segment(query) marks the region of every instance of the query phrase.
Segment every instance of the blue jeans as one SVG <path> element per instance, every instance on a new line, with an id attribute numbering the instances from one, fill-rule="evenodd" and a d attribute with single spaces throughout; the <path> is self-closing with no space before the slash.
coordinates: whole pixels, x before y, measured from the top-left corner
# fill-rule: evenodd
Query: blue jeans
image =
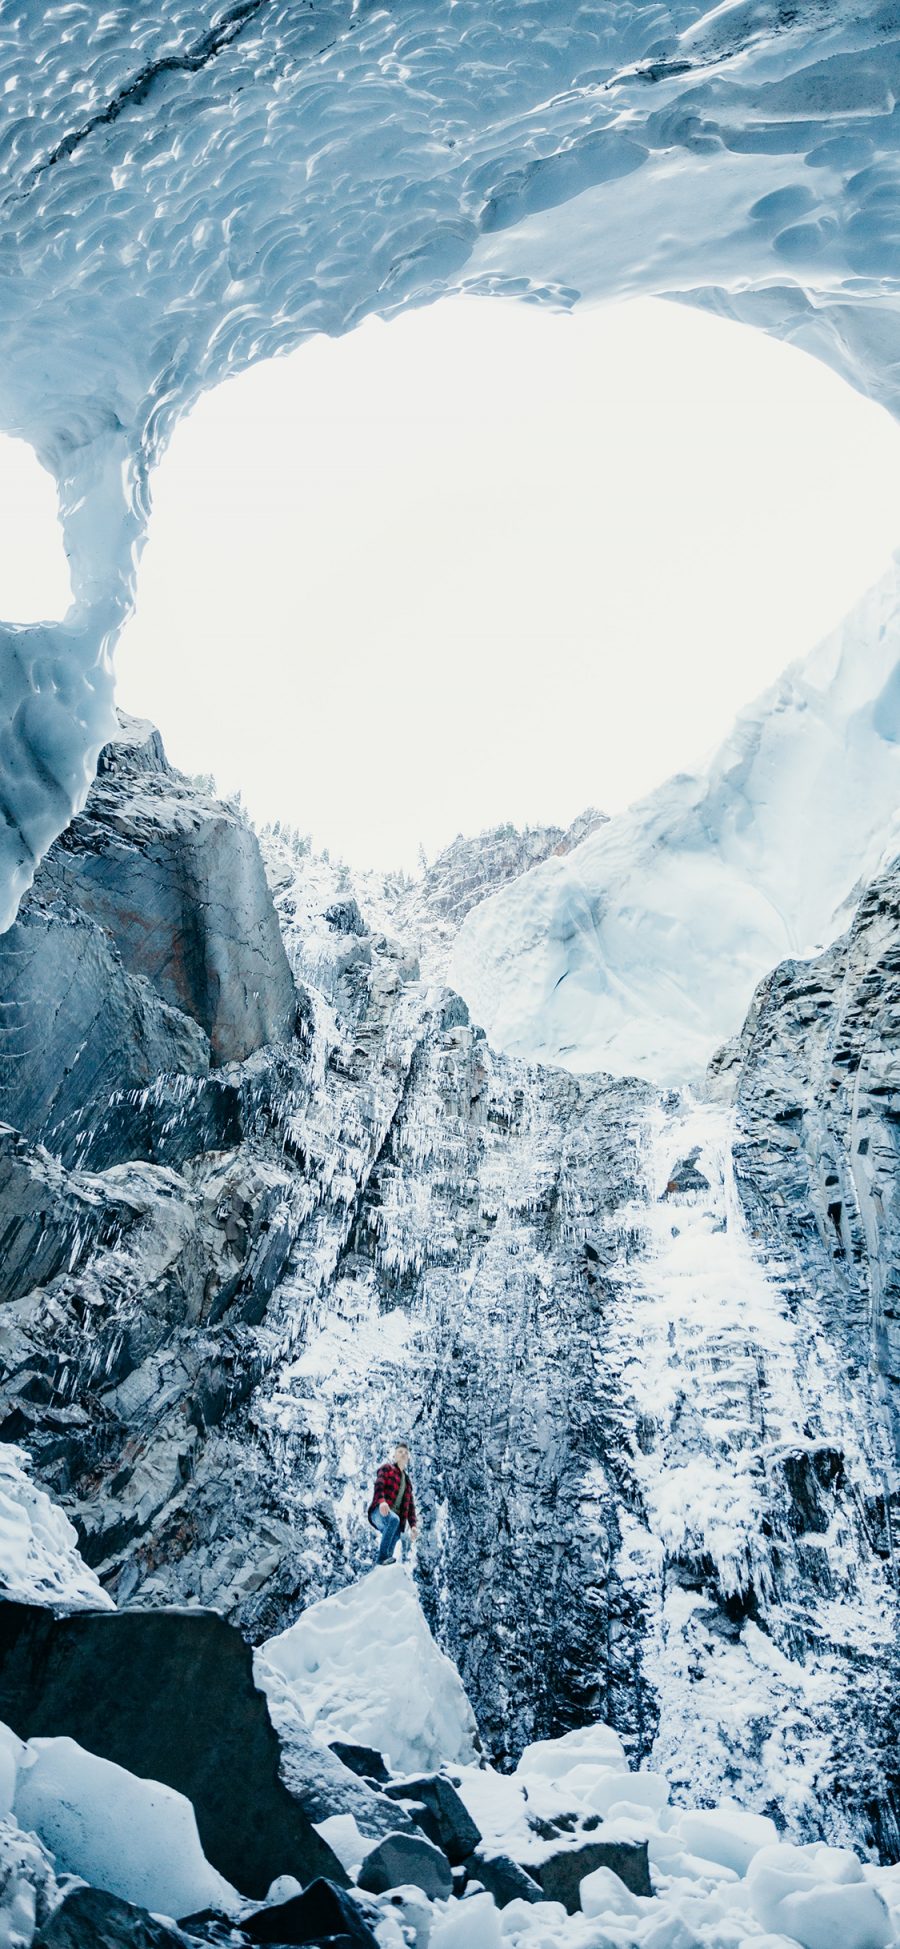
<path id="1" fill-rule="evenodd" d="M 371 1521 L 381 1534 L 381 1538 L 377 1562 L 383 1564 L 393 1560 L 396 1543 L 400 1532 L 400 1519 L 393 1511 L 384 1516 L 377 1508 L 372 1512 Z"/>

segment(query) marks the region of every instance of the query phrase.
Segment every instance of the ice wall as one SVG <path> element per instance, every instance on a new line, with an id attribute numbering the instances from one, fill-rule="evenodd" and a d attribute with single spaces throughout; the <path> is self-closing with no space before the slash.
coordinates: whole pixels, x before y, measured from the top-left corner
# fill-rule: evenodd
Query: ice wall
<path id="1" fill-rule="evenodd" d="M 848 923 L 861 885 L 900 849 L 897 809 L 900 791 L 900 555 L 889 572 L 836 631 L 738 716 L 732 731 L 704 768 L 675 776 L 561 857 L 550 857 L 470 911 L 453 946 L 448 977 L 497 1046 L 514 1055 L 580 1071 L 611 1070 L 666 1084 L 701 1078 L 713 1053 L 740 1029 L 757 984 L 776 963 L 829 945 Z"/>
<path id="2" fill-rule="evenodd" d="M 64 624 L 2 630 L 3 721 L 0 727 L 0 924 L 8 922 L 36 861 L 85 795 L 100 745 L 111 729 L 111 648 L 132 599 L 134 566 L 148 514 L 149 476 L 175 422 L 200 392 L 252 361 L 290 349 L 316 330 L 340 335 L 363 318 L 462 289 L 561 305 L 642 291 L 685 297 L 755 322 L 816 351 L 893 409 L 898 405 L 896 261 L 900 23 L 885 5 L 741 0 L 703 15 L 689 0 L 560 5 L 557 0 L 313 0 L 236 0 L 224 7 L 167 0 L 148 12 L 97 0 L 13 1 L 0 48 L 2 191 L 0 198 L 0 426 L 26 437 L 57 477 L 75 601 Z"/>

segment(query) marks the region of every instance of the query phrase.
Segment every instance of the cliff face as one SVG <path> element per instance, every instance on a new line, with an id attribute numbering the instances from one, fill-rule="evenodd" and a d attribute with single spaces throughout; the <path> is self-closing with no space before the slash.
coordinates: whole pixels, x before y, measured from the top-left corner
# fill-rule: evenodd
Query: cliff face
<path id="1" fill-rule="evenodd" d="M 363 1514 L 371 1471 L 400 1427 L 414 1443 L 423 1516 L 422 1579 L 431 1614 L 460 1659 L 492 1747 L 505 1753 L 539 1730 L 612 1706 L 636 1730 L 644 1707 L 634 1664 L 634 1601 L 596 1563 L 598 1512 L 605 1560 L 617 1538 L 614 1498 L 594 1491 L 582 1509 L 579 1485 L 608 1444 L 603 1390 L 596 1391 L 589 1347 L 599 1301 L 594 1233 L 635 1188 L 634 1118 L 647 1092 L 628 1085 L 539 1074 L 493 1056 L 457 998 L 420 980 L 417 954 L 373 926 L 320 862 L 296 863 L 273 840 L 268 847 L 295 984 L 254 835 L 168 767 L 157 737 L 129 726 L 105 758 L 86 810 L 53 849 L 2 952 L 12 1009 L 6 1017 L 6 1134 L 0 1200 L 8 1249 L 1 1331 L 3 1438 L 27 1441 L 41 1474 L 77 1520 L 85 1554 L 116 1598 L 148 1603 L 195 1598 L 223 1607 L 257 1637 L 368 1561 L 373 1543 Z M 620 1648 L 597 1659 L 596 1638 Z"/>
<path id="2" fill-rule="evenodd" d="M 476 898 L 481 866 L 456 847 L 420 889 L 359 880 L 273 835 L 262 849 L 240 819 L 169 770 L 156 738 L 127 728 L 82 815 L 55 848 L 3 953 L 13 1008 L 2 1015 L 6 1130 L 0 1148 L 0 1230 L 5 1244 L 0 1338 L 0 1436 L 29 1448 L 39 1477 L 77 1524 L 85 1556 L 114 1598 L 144 1607 L 198 1601 L 220 1608 L 258 1641 L 371 1563 L 374 1539 L 364 1516 L 373 1468 L 398 1435 L 409 1439 L 422 1520 L 416 1573 L 431 1626 L 459 1664 L 488 1751 L 505 1761 L 530 1738 L 600 1717 L 667 1770 L 683 1793 L 773 1810 L 793 1834 L 873 1840 L 895 1852 L 900 1787 L 886 1731 L 894 1716 L 896 1600 L 889 1543 L 891 1489 L 875 1354 L 891 1369 L 893 892 L 872 888 L 847 940 L 809 968 L 777 970 L 716 1076 L 737 1109 L 688 1102 L 640 1083 L 529 1066 L 494 1053 L 458 998 L 419 967 L 438 960 L 450 908 Z M 186 897 L 192 930 L 184 954 L 173 886 L 195 887 L 196 863 L 235 900 Z M 866 1310 L 877 1292 L 879 1334 L 873 1343 Z M 39 927 L 46 954 L 24 951 Z"/>
<path id="3" fill-rule="evenodd" d="M 828 1297 L 831 1330 L 846 1343 L 855 1369 L 867 1372 L 888 1409 L 895 1432 L 900 1426 L 900 1324 L 900 1191 L 898 1187 L 898 1130 L 900 1126 L 900 864 L 896 863 L 866 888 L 848 931 L 826 952 L 807 962 L 786 961 L 759 987 L 741 1037 L 713 1064 L 713 1086 L 734 1090 L 742 1135 L 736 1159 L 742 1197 L 756 1231 L 793 1264 L 800 1264 Z"/>

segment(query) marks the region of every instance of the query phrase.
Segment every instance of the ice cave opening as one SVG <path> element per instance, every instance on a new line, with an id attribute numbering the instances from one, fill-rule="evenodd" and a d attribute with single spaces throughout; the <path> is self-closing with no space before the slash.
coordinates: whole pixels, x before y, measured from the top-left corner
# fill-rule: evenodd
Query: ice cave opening
<path id="1" fill-rule="evenodd" d="M 417 856 L 501 823 L 566 827 L 592 803 L 613 815 L 671 775 L 688 769 L 727 734 L 736 712 L 836 625 L 887 567 L 900 538 L 900 433 L 890 416 L 809 355 L 736 323 L 653 299 L 558 310 L 488 299 L 457 298 L 310 343 L 288 358 L 264 362 L 208 392 L 179 426 L 153 478 L 153 510 L 132 614 L 115 655 L 120 703 L 162 725 L 173 761 L 241 796 L 257 820 L 287 820 L 357 868 L 417 870 Z M 184 682 L 209 666 L 215 680 Z"/>

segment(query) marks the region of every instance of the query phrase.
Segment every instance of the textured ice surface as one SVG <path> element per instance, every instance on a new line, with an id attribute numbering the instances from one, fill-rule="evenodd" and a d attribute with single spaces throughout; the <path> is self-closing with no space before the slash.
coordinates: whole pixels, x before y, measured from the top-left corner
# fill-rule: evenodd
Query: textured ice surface
<path id="1" fill-rule="evenodd" d="M 129 1901 L 176 1918 L 209 1906 L 231 1913 L 242 1905 L 238 1894 L 207 1861 L 202 1850 L 192 1805 L 184 1796 L 162 1783 L 141 1779 L 116 1764 L 86 1751 L 70 1738 L 31 1739 L 22 1753 L 13 1812 L 23 1829 L 34 1831 L 54 1855 L 57 1871 L 74 1874 Z"/>
<path id="2" fill-rule="evenodd" d="M 111 729 L 111 648 L 132 599 L 135 556 L 147 521 L 149 474 L 175 422 L 202 389 L 321 330 L 339 335 L 363 318 L 462 289 L 559 305 L 638 292 L 676 295 L 755 323 L 821 354 L 872 396 L 897 407 L 898 19 L 881 3 L 736 1 L 705 13 L 695 0 L 632 0 L 598 7 L 593 0 L 407 0 L 401 9 L 364 0 L 234 0 L 227 6 L 168 0 L 148 11 L 85 0 L 50 6 L 12 0 L 0 50 L 3 192 L 0 202 L 0 426 L 27 439 L 57 478 L 75 601 L 64 623 L 2 632 L 0 913 L 8 919 L 38 857 L 84 797 L 100 744 Z"/>
<path id="3" fill-rule="evenodd" d="M 32 1482 L 27 1472 L 28 1457 L 20 1448 L 0 1443 L 0 1597 L 67 1610 L 114 1608 L 112 1600 L 99 1583 L 94 1571 L 80 1557 L 75 1528 L 47 1494 Z"/>
<path id="4" fill-rule="evenodd" d="M 743 712 L 704 770 L 678 775 L 595 832 L 566 857 L 550 858 L 477 906 L 462 923 L 448 974 L 496 1045 L 513 1054 L 585 1071 L 604 1069 L 666 1082 L 701 1076 L 714 1050 L 740 1028 L 758 980 L 776 963 L 830 942 L 847 925 L 853 893 L 897 847 L 896 808 L 900 792 L 900 559 L 839 628 Z"/>
<path id="5" fill-rule="evenodd" d="M 324 1743 L 336 1738 L 361 1743 L 387 1754 L 396 1771 L 426 1771 L 444 1759 L 469 1761 L 475 1753 L 476 1722 L 455 1666 L 433 1641 L 408 1570 L 399 1563 L 381 1567 L 304 1611 L 294 1625 L 262 1646 L 254 1659 L 257 1683 L 266 1691 L 277 1726 L 289 1738 L 289 1713 L 298 1709 L 308 1729 Z"/>

